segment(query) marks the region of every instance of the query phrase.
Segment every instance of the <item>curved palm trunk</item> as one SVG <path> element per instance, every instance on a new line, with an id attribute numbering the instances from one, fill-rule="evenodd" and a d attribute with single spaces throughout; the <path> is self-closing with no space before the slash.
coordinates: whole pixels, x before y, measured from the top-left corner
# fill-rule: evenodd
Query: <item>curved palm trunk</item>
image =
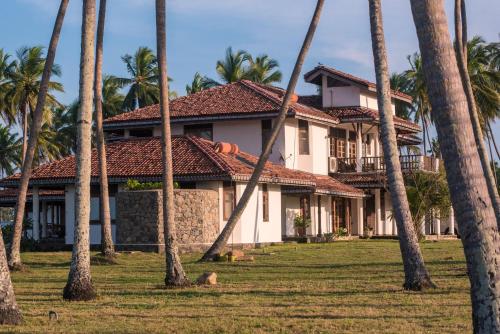
<path id="1" fill-rule="evenodd" d="M 495 138 L 492 130 L 491 125 L 489 121 L 487 121 L 488 130 L 490 134 L 490 137 L 495 149 L 497 157 L 500 161 L 500 152 L 497 146 Z M 493 160 L 494 160 L 492 156 L 491 158 Z"/>
<path id="2" fill-rule="evenodd" d="M 22 323 L 22 316 L 17 304 L 15 296 L 13 287 L 10 276 L 2 233 L 0 228 L 0 324 L 11 324 L 13 325 Z"/>
<path id="3" fill-rule="evenodd" d="M 203 256 L 201 260 L 206 261 L 212 260 L 218 254 L 222 252 L 228 241 L 249 200 L 257 185 L 261 174 L 268 159 L 274 144 L 285 122 L 291 97 L 294 94 L 296 85 L 301 71 L 304 60 L 307 54 L 320 19 L 322 9 L 325 0 L 318 0 L 314 13 L 305 38 L 294 67 L 294 69 L 287 88 L 279 114 L 274 123 L 273 129 L 261 154 L 250 179 L 243 193 L 229 219 L 221 233 L 211 247 Z"/>
<path id="4" fill-rule="evenodd" d="M 114 246 L 112 238 L 112 231 L 110 214 L 109 195 L 106 153 L 105 141 L 103 127 L 102 91 L 102 72 L 103 50 L 103 43 L 106 8 L 106 0 L 100 0 L 99 9 L 99 13 L 97 31 L 95 75 L 94 86 L 94 97 L 96 120 L 96 128 L 99 163 L 100 187 L 100 210 L 101 232 L 101 253 L 107 257 L 114 257 Z"/>
<path id="5" fill-rule="evenodd" d="M 91 149 L 91 132 L 92 114 L 94 66 L 95 1 L 96 0 L 83 0 L 82 27 L 79 98 L 80 106 L 77 124 L 77 143 L 76 162 L 77 166 L 76 177 L 75 222 L 74 240 L 71 265 L 67 283 L 64 289 L 63 298 L 67 300 L 92 300 L 96 295 L 91 281 L 90 264 L 89 224 L 90 208 Z"/>
<path id="6" fill-rule="evenodd" d="M 467 45 L 463 45 L 463 37 L 467 35 L 463 29 L 467 27 L 466 20 L 462 15 L 465 11 L 465 0 L 455 0 L 455 34 L 456 42 L 455 49 L 458 66 L 468 106 L 473 132 L 485 178 L 491 200 L 496 216 L 498 228 L 500 229 L 500 200 L 497 189 L 496 184 L 490 164 L 479 119 L 477 107 L 467 67 L 467 62 L 465 54 Z"/>
<path id="7" fill-rule="evenodd" d="M 393 120 L 389 75 L 380 0 L 369 0 L 369 7 L 372 45 L 376 75 L 378 106 L 380 118 L 381 135 L 389 189 L 391 197 L 397 229 L 404 268 L 405 276 L 404 288 L 410 290 L 420 290 L 434 286 L 426 269 L 409 207 L 397 146 L 396 133 Z"/>
<path id="8" fill-rule="evenodd" d="M 498 264 L 500 251 L 500 239 L 494 209 L 493 209 L 475 143 L 467 105 L 454 52 L 449 33 L 443 0 L 411 0 L 412 11 L 421 50 L 424 70 L 430 101 L 434 114 L 438 137 L 444 161 L 451 198 L 464 250 L 471 287 L 472 312 L 474 333 L 500 333 L 500 283 L 500 269 Z"/>
<path id="9" fill-rule="evenodd" d="M 22 234 L 23 222 L 25 214 L 25 205 L 29 182 L 31 175 L 33 162 L 39 134 L 43 119 L 43 111 L 48 90 L 48 86 L 56 53 L 57 46 L 66 10 L 69 0 L 61 0 L 49 46 L 43 72 L 35 109 L 26 151 L 24 153 L 24 142 L 23 145 L 23 158 L 22 171 L 15 210 L 16 213 L 14 226 L 13 239 L 11 245 L 9 257 L 9 267 L 14 270 L 21 268 L 22 264 L 20 254 L 20 246 Z"/>
<path id="10" fill-rule="evenodd" d="M 28 146 L 28 133 L 29 129 L 28 124 L 28 119 L 29 113 L 28 108 L 28 104 L 29 103 L 25 102 L 22 108 L 22 121 L 23 131 L 22 146 L 21 159 L 22 163 L 24 163 Z"/>
<path id="11" fill-rule="evenodd" d="M 187 279 L 182 266 L 178 252 L 174 216 L 174 194 L 172 154 L 172 149 L 168 92 L 167 60 L 166 59 L 166 29 L 165 25 L 166 15 L 165 0 L 156 0 L 156 22 L 157 44 L 157 54 L 160 73 L 160 104 L 162 119 L 162 149 L 163 171 L 162 175 L 163 187 L 163 209 L 166 262 L 166 273 L 165 282 L 166 286 L 178 286 L 189 285 L 189 280 Z"/>

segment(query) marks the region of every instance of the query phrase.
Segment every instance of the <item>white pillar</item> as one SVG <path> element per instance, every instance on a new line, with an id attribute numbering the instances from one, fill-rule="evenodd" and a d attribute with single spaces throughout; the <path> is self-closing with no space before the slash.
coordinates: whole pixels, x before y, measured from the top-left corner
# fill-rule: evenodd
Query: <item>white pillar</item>
<path id="1" fill-rule="evenodd" d="M 455 219 L 453 207 L 450 208 L 449 226 L 449 233 L 450 235 L 454 235 L 455 233 Z"/>
<path id="2" fill-rule="evenodd" d="M 37 187 L 33 187 L 32 192 L 32 209 L 33 213 L 32 218 L 33 230 L 32 228 L 33 234 L 33 239 L 35 240 L 39 240 L 40 233 L 39 232 L 40 217 L 39 196 L 39 188 Z"/>
<path id="3" fill-rule="evenodd" d="M 43 201 L 42 202 L 42 208 L 41 223 L 42 231 L 41 236 L 42 238 L 46 238 L 47 234 L 47 222 L 48 216 L 47 203 Z"/>
<path id="4" fill-rule="evenodd" d="M 381 217 L 381 198 L 380 189 L 376 189 L 374 190 L 375 202 L 375 223 L 376 229 L 375 234 L 378 235 L 382 235 L 384 234 L 383 229 L 383 223 Z"/>
<path id="5" fill-rule="evenodd" d="M 356 162 L 357 166 L 356 171 L 358 172 L 362 172 L 362 127 L 362 123 L 360 123 L 356 125 Z"/>
<path id="6" fill-rule="evenodd" d="M 441 235 L 441 225 L 440 214 L 439 210 L 436 210 L 436 211 L 434 219 L 434 223 L 435 231 L 436 235 Z"/>
<path id="7" fill-rule="evenodd" d="M 358 209 L 357 215 L 357 219 L 358 233 L 360 236 L 364 234 L 364 216 L 363 199 L 361 198 L 362 199 L 357 199 L 357 211 Z"/>

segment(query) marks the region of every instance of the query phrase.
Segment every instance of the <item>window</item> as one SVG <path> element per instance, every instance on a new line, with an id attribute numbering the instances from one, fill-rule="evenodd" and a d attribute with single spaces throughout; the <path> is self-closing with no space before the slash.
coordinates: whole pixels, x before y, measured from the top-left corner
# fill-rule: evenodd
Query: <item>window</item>
<path id="1" fill-rule="evenodd" d="M 371 156 L 372 154 L 372 134 L 367 134 L 366 136 L 366 140 L 364 144 L 363 143 L 364 148 L 364 152 L 365 156 Z"/>
<path id="2" fill-rule="evenodd" d="M 269 220 L 269 196 L 267 184 L 265 184 L 262 186 L 262 190 L 263 208 L 263 220 L 264 222 L 268 222 Z"/>
<path id="3" fill-rule="evenodd" d="M 153 129 L 149 128 L 144 128 L 142 129 L 130 129 L 129 134 L 130 137 L 136 137 L 140 138 L 145 137 L 152 137 L 153 135 Z"/>
<path id="4" fill-rule="evenodd" d="M 336 157 L 339 158 L 345 158 L 346 154 L 346 130 L 334 128 L 330 128 L 330 138 L 331 136 L 330 145 L 330 156 Z"/>
<path id="5" fill-rule="evenodd" d="M 213 124 L 209 123 L 207 124 L 185 125 L 184 128 L 184 134 L 187 135 L 195 136 L 210 140 L 212 141 L 213 139 Z"/>
<path id="6" fill-rule="evenodd" d="M 230 182 L 224 182 L 223 185 L 223 219 L 227 221 L 230 217 L 234 209 L 235 205 L 235 186 Z"/>
<path id="7" fill-rule="evenodd" d="M 271 134 L 272 128 L 272 120 L 262 120 L 261 123 L 261 131 L 262 139 L 261 137 L 262 143 L 262 150 L 264 150 L 264 146 L 265 146 Z"/>
<path id="8" fill-rule="evenodd" d="M 311 218 L 310 211 L 310 200 L 309 195 L 304 195 L 300 197 L 300 208 L 301 216 L 305 218 L 303 219 L 309 219 Z"/>
<path id="9" fill-rule="evenodd" d="M 299 120 L 298 122 L 299 130 L 299 154 L 305 155 L 309 155 L 309 129 L 308 122 L 303 120 Z"/>

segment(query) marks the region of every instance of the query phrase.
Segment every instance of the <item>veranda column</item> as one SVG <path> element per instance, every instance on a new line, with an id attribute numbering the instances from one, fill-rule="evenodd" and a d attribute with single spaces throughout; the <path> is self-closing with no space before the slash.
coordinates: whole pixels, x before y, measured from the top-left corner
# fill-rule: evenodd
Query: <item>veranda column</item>
<path id="1" fill-rule="evenodd" d="M 381 191 L 380 189 L 376 189 L 374 190 L 375 202 L 375 223 L 376 229 L 375 234 L 378 235 L 383 235 L 383 223 L 381 217 Z"/>
<path id="2" fill-rule="evenodd" d="M 357 199 L 357 208 L 358 212 L 357 217 L 358 222 L 357 220 L 358 227 L 358 233 L 360 236 L 364 234 L 364 216 L 363 199 Z"/>
<path id="3" fill-rule="evenodd" d="M 426 234 L 426 215 L 424 215 L 421 220 L 421 232 L 424 237 Z"/>
<path id="4" fill-rule="evenodd" d="M 356 127 L 356 171 L 358 172 L 362 172 L 363 168 L 362 163 L 362 123 L 358 123 Z"/>
<path id="5" fill-rule="evenodd" d="M 32 192 L 32 220 L 33 228 L 32 226 L 33 239 L 35 240 L 39 240 L 40 233 L 39 232 L 40 216 L 39 195 L 39 188 L 37 187 L 33 187 Z"/>
<path id="6" fill-rule="evenodd" d="M 441 235 L 441 226 L 440 213 L 437 209 L 434 218 L 434 229 L 437 236 Z"/>
<path id="7" fill-rule="evenodd" d="M 455 219 L 453 207 L 450 208 L 449 226 L 449 233 L 447 234 L 454 235 L 455 233 Z"/>
<path id="8" fill-rule="evenodd" d="M 42 231 L 41 236 L 42 238 L 46 238 L 47 234 L 47 221 L 48 217 L 47 203 L 44 201 L 42 201 L 42 208 L 41 223 Z"/>

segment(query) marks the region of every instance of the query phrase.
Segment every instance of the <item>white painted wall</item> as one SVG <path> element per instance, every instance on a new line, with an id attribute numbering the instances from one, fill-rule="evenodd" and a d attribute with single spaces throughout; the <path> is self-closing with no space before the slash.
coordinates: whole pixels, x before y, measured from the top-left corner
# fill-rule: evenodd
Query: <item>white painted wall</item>
<path id="1" fill-rule="evenodd" d="M 300 215 L 300 200 L 299 196 L 287 195 L 281 196 L 285 201 L 281 204 L 284 206 L 284 210 L 285 214 L 282 218 L 285 222 L 286 228 L 283 235 L 290 236 L 295 236 L 294 220 L 296 216 Z"/>
<path id="2" fill-rule="evenodd" d="M 354 86 L 334 87 L 329 87 L 323 86 L 323 107 L 329 107 L 358 106 L 360 99 L 360 89 Z"/>

